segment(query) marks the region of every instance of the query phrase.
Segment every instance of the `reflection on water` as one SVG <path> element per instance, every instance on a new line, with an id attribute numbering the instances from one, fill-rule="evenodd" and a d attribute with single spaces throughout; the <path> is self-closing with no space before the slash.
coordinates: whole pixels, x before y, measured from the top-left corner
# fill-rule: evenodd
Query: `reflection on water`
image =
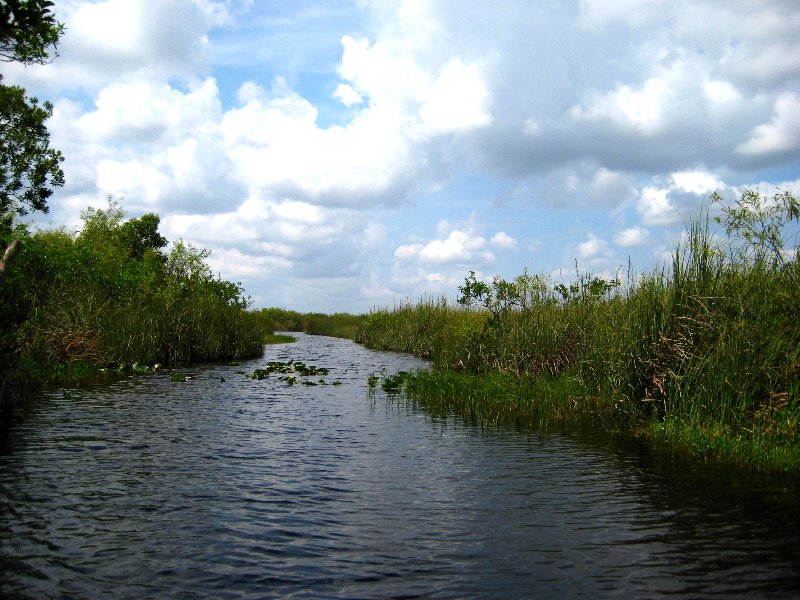
<path id="1" fill-rule="evenodd" d="M 385 367 L 389 372 L 424 366 L 412 357 L 368 351 L 347 341 L 303 336 L 294 344 L 267 348 L 266 358 L 236 367 L 204 366 L 187 383 L 170 383 L 168 373 L 136 377 L 95 388 L 45 394 L 6 436 L 0 456 L 0 596 L 41 598 L 268 597 L 685 597 L 790 597 L 800 589 L 800 557 L 797 489 L 732 478 L 704 464 L 686 464 L 649 455 L 629 443 L 618 443 L 583 433 L 548 433 L 480 429 L 454 418 L 436 419 L 381 394 L 369 398 L 366 376 Z M 275 359 L 293 359 L 331 368 L 329 380 L 340 379 L 343 386 L 290 386 L 273 376 L 258 382 L 240 375 Z"/>

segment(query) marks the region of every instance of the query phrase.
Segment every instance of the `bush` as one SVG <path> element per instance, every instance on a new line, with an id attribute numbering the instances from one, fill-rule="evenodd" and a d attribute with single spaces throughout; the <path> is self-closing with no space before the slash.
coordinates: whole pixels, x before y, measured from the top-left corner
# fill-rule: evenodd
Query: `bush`
<path id="1" fill-rule="evenodd" d="M 179 241 L 166 250 L 167 242 L 158 232 L 159 216 L 151 214 L 125 221 L 123 210 L 111 200 L 107 209 L 89 209 L 83 213 L 84 226 L 75 234 L 59 229 L 31 234 L 21 229 L 17 233 L 23 248 L 8 275 L 0 286 L 5 301 L 0 309 L 3 313 L 2 350 L 7 368 L 24 363 L 29 371 L 38 373 L 61 372 L 59 365 L 77 363 L 98 367 L 136 363 L 144 364 L 186 362 L 258 356 L 262 352 L 265 323 L 247 310 L 249 299 L 240 285 L 215 277 L 206 263 L 209 253 Z M 15 363 L 10 357 L 16 353 L 20 361 Z"/>

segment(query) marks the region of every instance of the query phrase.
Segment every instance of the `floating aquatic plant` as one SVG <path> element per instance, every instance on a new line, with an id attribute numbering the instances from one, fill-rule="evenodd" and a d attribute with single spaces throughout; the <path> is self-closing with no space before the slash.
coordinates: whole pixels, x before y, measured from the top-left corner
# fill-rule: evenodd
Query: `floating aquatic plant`
<path id="1" fill-rule="evenodd" d="M 253 372 L 246 376 L 252 379 L 261 380 L 268 377 L 273 373 L 284 375 L 280 380 L 285 381 L 291 386 L 298 382 L 297 376 L 306 377 L 312 377 L 328 375 L 330 370 L 324 367 L 320 367 L 291 359 L 288 361 L 271 361 L 266 364 L 265 368 L 261 369 L 255 369 Z M 306 379 L 299 381 L 304 385 L 328 385 L 321 377 L 317 383 Z M 341 381 L 333 384 L 340 385 Z"/>
<path id="2" fill-rule="evenodd" d="M 262 369 L 256 369 L 248 376 L 253 379 L 261 380 L 269 376 L 269 371 Z"/>

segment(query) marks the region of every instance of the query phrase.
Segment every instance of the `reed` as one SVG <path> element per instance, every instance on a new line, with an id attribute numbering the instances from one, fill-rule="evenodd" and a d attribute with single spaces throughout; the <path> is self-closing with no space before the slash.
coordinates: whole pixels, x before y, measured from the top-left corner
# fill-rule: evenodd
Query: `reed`
<path id="1" fill-rule="evenodd" d="M 585 396 L 585 390 L 576 379 L 564 376 L 555 378 L 523 376 L 515 379 L 498 372 L 479 374 L 439 370 L 420 370 L 386 378 L 381 387 L 391 395 L 403 395 L 432 414 L 443 416 L 456 413 L 475 423 L 486 423 L 494 425 L 537 426 L 568 422 L 572 423 L 595 422 L 608 416 L 603 408 L 577 400 Z"/>
<path id="2" fill-rule="evenodd" d="M 569 286 L 555 286 L 544 277 L 524 274 L 512 283 L 497 279 L 489 285 L 467 276 L 460 300 L 479 309 L 426 300 L 368 314 L 356 339 L 371 347 L 405 351 L 433 359 L 434 371 L 406 376 L 397 388 L 434 411 L 455 411 L 477 420 L 580 421 L 600 418 L 608 426 L 643 431 L 687 450 L 800 474 L 800 318 L 800 267 L 795 246 L 787 255 L 780 228 L 761 231 L 757 224 L 796 222 L 800 213 L 792 196 L 761 198 L 748 194 L 748 204 L 722 210 L 727 236 L 715 237 L 707 211 L 689 224 L 684 243 L 677 247 L 670 263 L 623 285 L 586 276 Z"/>
<path id="3" fill-rule="evenodd" d="M 322 335 L 350 339 L 356 339 L 364 315 L 355 315 L 344 313 L 325 314 L 321 313 L 301 313 L 296 311 L 272 307 L 257 311 L 258 318 L 269 324 L 269 328 L 273 331 L 302 332 L 314 335 Z"/>
<path id="4" fill-rule="evenodd" d="M 376 309 L 364 318 L 355 340 L 371 348 L 410 353 L 433 360 L 436 367 L 455 369 L 463 368 L 464 357 L 460 351 L 476 333 L 481 329 L 486 320 L 486 316 L 480 312 L 449 305 L 445 298 L 434 299 L 425 297 L 416 304 L 404 303 L 391 310 Z"/>
<path id="5" fill-rule="evenodd" d="M 137 363 L 142 364 L 190 362 L 259 356 L 263 351 L 263 337 L 269 333 L 266 322 L 247 309 L 248 300 L 241 286 L 215 277 L 206 263 L 208 253 L 178 241 L 166 252 L 167 241 L 158 234 L 158 216 L 148 214 L 138 219 L 124 220 L 124 212 L 112 201 L 106 210 L 88 209 L 84 214 L 84 227 L 76 234 L 60 229 L 33 233 L 21 232 L 22 250 L 9 276 L 2 282 L 3 298 L 15 299 L 0 306 L 4 323 L 0 335 L 6 379 L 15 377 L 33 381 L 50 381 L 80 378 L 88 370 Z"/>
<path id="6" fill-rule="evenodd" d="M 304 332 L 314 335 L 322 335 L 350 339 L 355 339 L 364 316 L 358 315 L 352 315 L 344 313 L 336 313 L 331 315 L 318 313 L 311 313 L 304 316 Z"/>

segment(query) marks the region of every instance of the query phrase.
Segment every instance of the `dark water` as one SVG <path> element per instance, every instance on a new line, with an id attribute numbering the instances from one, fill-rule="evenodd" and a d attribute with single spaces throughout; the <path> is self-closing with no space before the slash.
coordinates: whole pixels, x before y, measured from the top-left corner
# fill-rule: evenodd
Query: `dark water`
<path id="1" fill-rule="evenodd" d="M 23 421 L 6 433 L 0 451 L 0 596 L 15 598 L 214 598 L 321 597 L 364 598 L 583 597 L 660 598 L 793 597 L 800 593 L 800 504 L 796 488 L 729 476 L 706 465 L 657 458 L 634 447 L 588 434 L 484 430 L 454 418 L 436 419 L 381 394 L 368 396 L 367 375 L 384 367 L 390 372 L 423 365 L 413 358 L 365 350 L 347 341 L 303 336 L 296 344 L 268 348 L 266 358 L 237 367 L 201 366 L 187 383 L 171 383 L 166 373 L 133 377 L 108 386 L 46 394 L 31 405 Z M 327 381 L 342 380 L 341 386 L 289 386 L 275 377 L 256 382 L 237 373 L 279 358 L 299 360 L 331 368 Z"/>

